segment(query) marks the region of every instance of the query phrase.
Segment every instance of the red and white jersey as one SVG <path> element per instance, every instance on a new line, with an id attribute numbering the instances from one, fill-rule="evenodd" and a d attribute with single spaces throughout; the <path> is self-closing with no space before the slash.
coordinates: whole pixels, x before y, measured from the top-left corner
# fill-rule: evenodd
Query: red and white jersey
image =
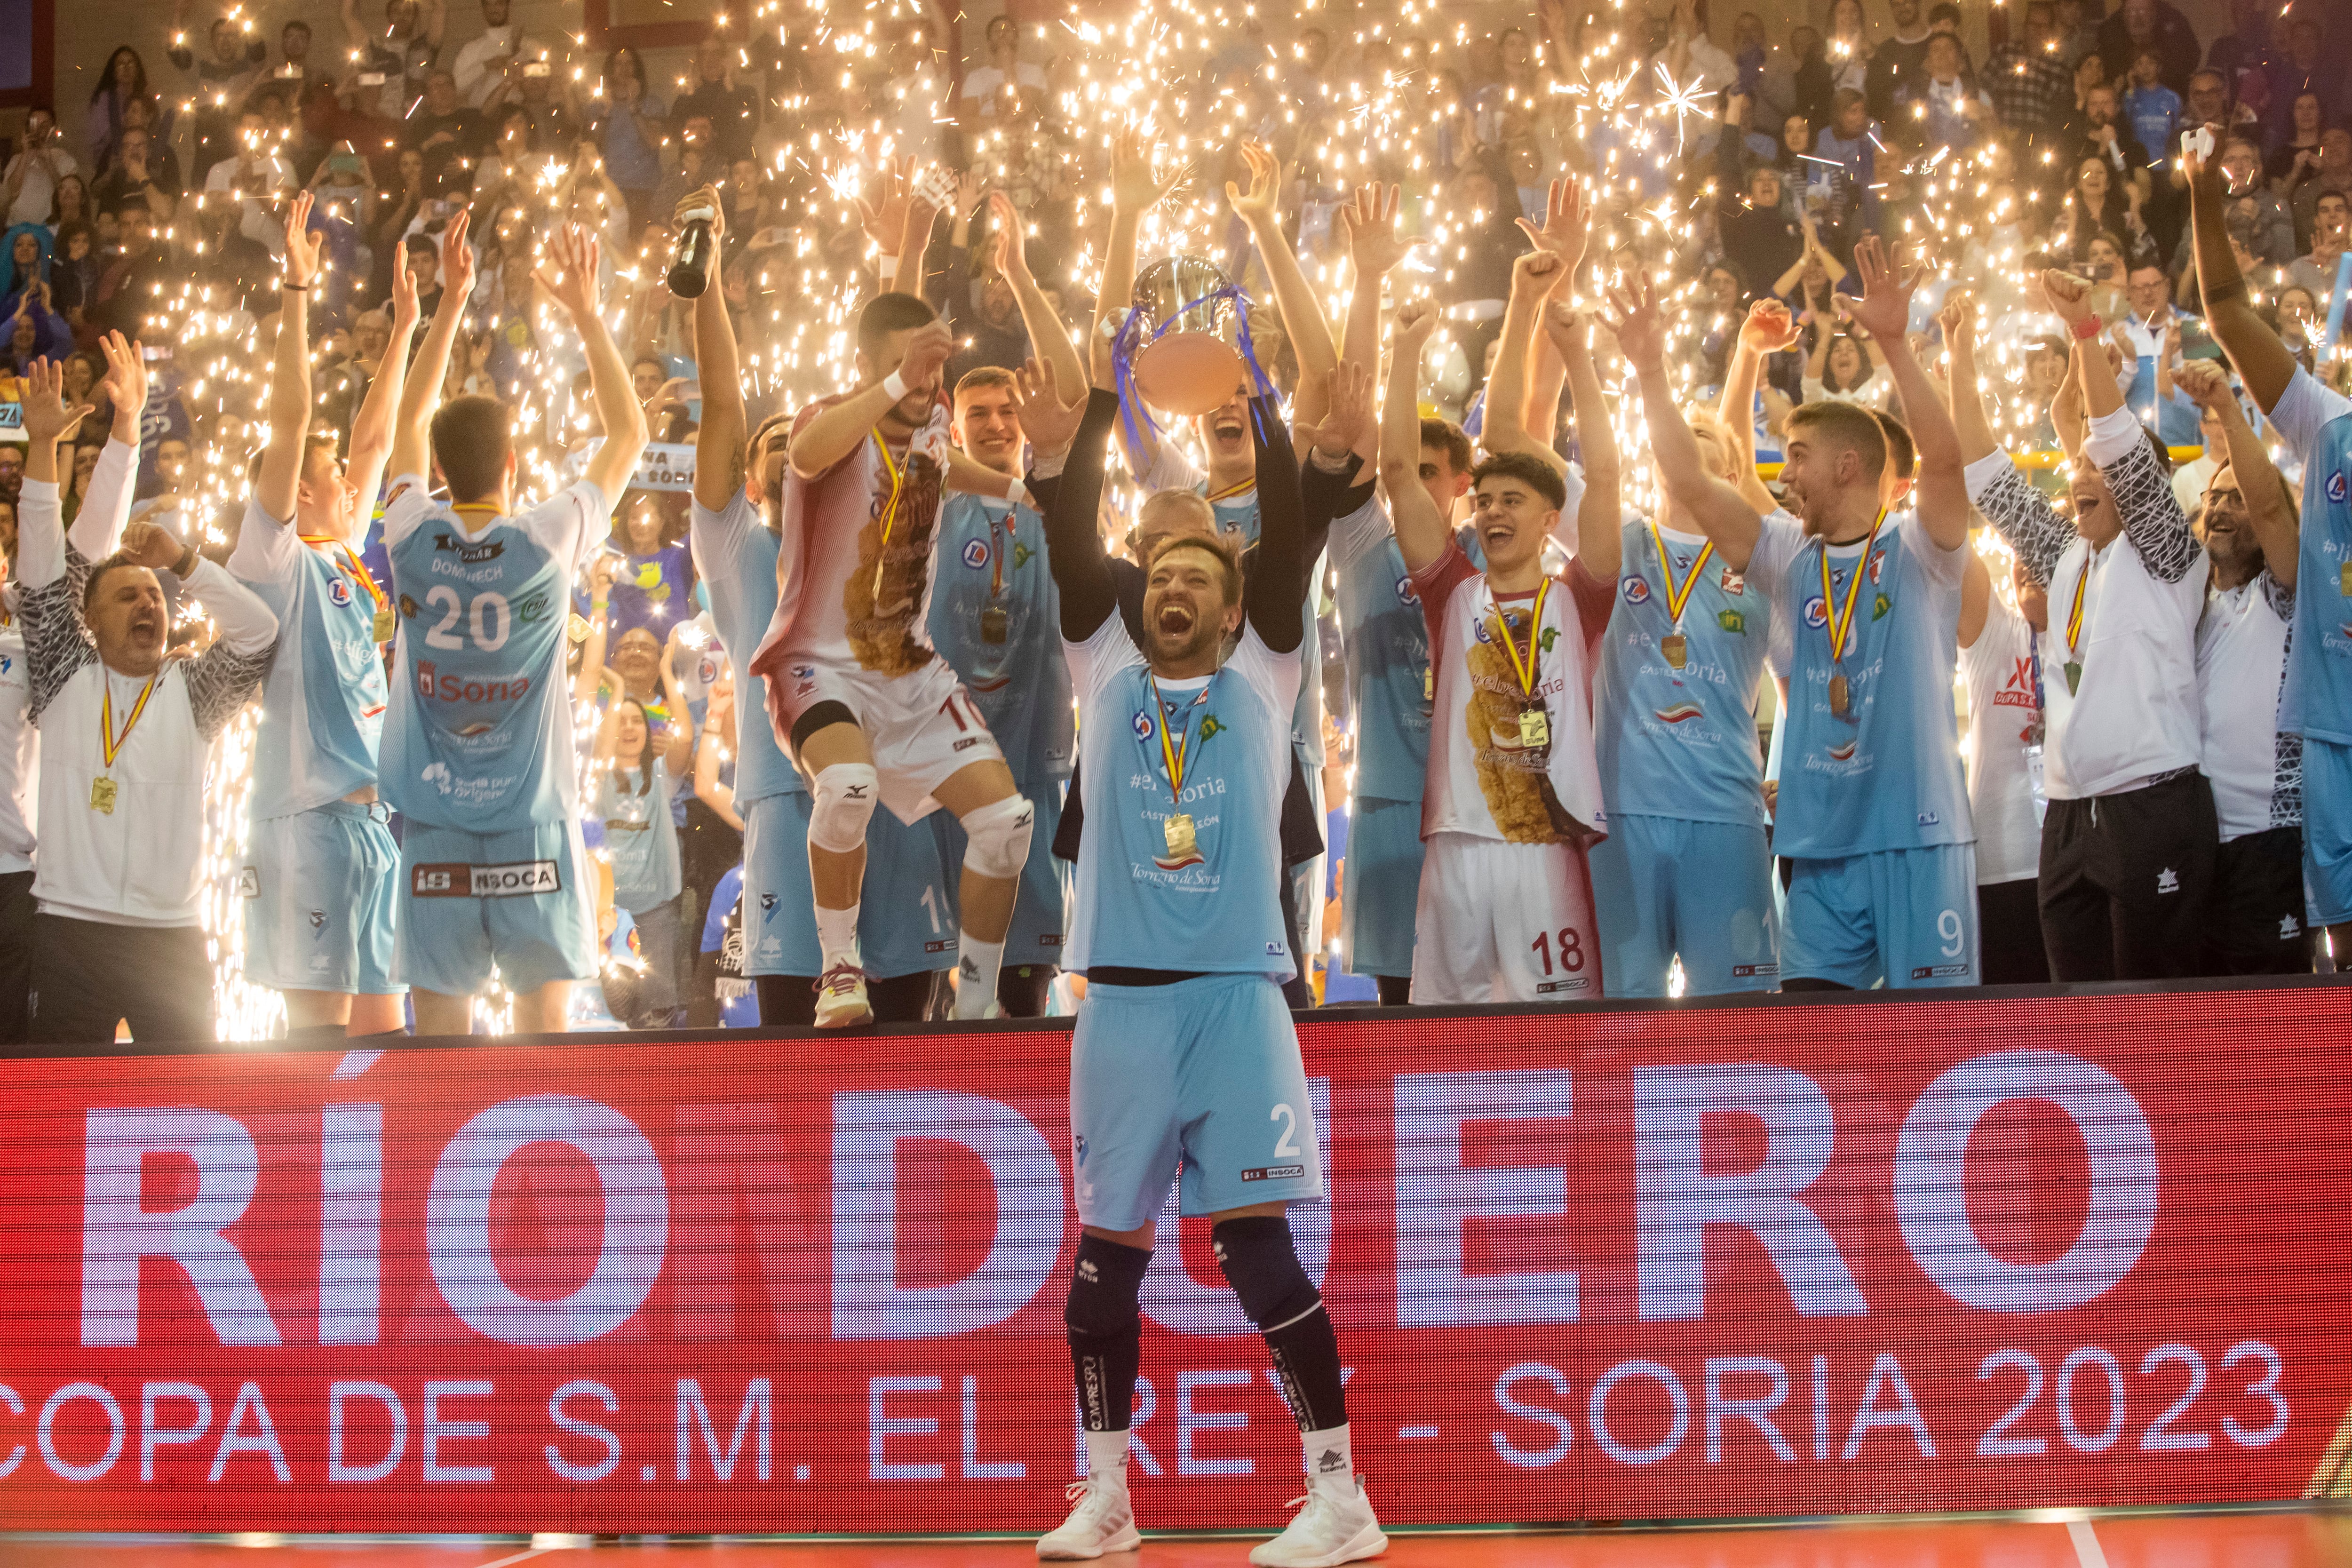
<path id="1" fill-rule="evenodd" d="M 1499 605 L 1486 578 L 1450 539 L 1444 554 L 1412 577 L 1427 622 L 1434 676 L 1433 711 L 1422 828 L 1423 837 L 1450 831 L 1515 843 L 1592 843 L 1607 835 L 1591 722 L 1591 674 L 1596 638 L 1607 623 L 1613 584 L 1600 584 L 1576 566 L 1550 581 L 1541 596 L 1539 623 L 1528 626 L 1538 595 L 1506 595 Z M 1521 714 L 1541 704 L 1543 742 L 1530 745 Z M 1524 690 L 1518 672 L 1532 649 L 1533 683 Z M 1502 616 L 1516 619 L 1506 647 Z"/>
<path id="2" fill-rule="evenodd" d="M 786 660 L 852 668 L 888 679 L 919 671 L 937 659 L 927 627 L 935 540 L 948 461 L 950 411 L 942 403 L 902 450 L 888 449 L 871 433 L 849 454 L 813 479 L 788 470 L 783 488 L 776 610 L 751 668 L 768 679 L 767 689 L 780 733 L 789 732 L 788 686 L 775 676 Z M 793 423 L 794 438 L 826 403 L 824 399 L 803 409 Z"/>

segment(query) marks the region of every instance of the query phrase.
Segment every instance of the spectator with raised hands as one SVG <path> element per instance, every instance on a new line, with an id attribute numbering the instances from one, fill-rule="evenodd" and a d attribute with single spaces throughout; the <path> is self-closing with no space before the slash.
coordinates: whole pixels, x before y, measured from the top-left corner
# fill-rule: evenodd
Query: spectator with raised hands
<path id="1" fill-rule="evenodd" d="M 105 1048 L 124 1021 L 142 1043 L 206 1040 L 214 1037 L 212 969 L 200 921 L 205 750 L 259 680 L 274 645 L 278 623 L 265 604 L 219 566 L 151 523 L 127 525 L 121 547 L 95 563 L 70 548 L 59 523 L 56 447 L 82 416 L 63 406 L 61 369 L 46 362 L 32 367 L 23 411 L 29 448 L 20 514 L 18 605 L 31 674 L 30 718 L 41 730 L 42 847 L 33 889 L 37 902 L 29 1035 L 34 1043 Z M 167 658 L 170 627 L 159 572 L 171 571 L 220 626 L 220 636 L 194 658 Z M 123 368 L 111 446 L 135 448 L 142 381 Z M 129 508 L 127 485 L 107 503 L 117 519 Z"/>

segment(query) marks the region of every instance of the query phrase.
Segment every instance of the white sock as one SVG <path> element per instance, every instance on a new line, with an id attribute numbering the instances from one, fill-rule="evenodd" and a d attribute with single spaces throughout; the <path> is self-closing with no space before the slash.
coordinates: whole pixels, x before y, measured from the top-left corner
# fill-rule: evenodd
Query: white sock
<path id="1" fill-rule="evenodd" d="M 1336 1482 L 1345 1489 L 1352 1489 L 1354 1483 L 1349 1425 L 1344 1423 L 1330 1429 L 1300 1433 L 1306 1470 L 1310 1479 Z"/>
<path id="2" fill-rule="evenodd" d="M 1084 1433 L 1088 1459 L 1088 1471 L 1091 1479 L 1114 1481 L 1124 1488 L 1129 1437 L 1129 1430 L 1097 1431 L 1089 1429 Z"/>
<path id="3" fill-rule="evenodd" d="M 953 1016 L 958 1019 L 978 1019 L 983 1017 L 990 1004 L 995 1000 L 1003 953 L 1003 942 L 983 942 L 966 931 L 960 931 L 960 952 Z"/>
<path id="4" fill-rule="evenodd" d="M 859 963 L 857 934 L 859 907 L 854 904 L 845 910 L 835 910 L 817 905 L 814 910 L 823 963 L 827 969 L 841 962 L 856 967 Z"/>

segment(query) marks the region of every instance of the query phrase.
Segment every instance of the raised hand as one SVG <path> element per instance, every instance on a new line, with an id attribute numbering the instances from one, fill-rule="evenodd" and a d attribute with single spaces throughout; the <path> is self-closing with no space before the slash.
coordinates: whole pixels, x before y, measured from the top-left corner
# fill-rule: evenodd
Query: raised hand
<path id="1" fill-rule="evenodd" d="M 1864 293 L 1847 307 L 1847 317 L 1883 345 L 1901 342 L 1908 321 L 1910 299 L 1928 268 L 1924 258 L 1916 262 L 1906 277 L 1900 269 L 1899 257 L 1892 258 L 1877 236 L 1866 236 L 1854 247 L 1855 271 Z"/>
<path id="2" fill-rule="evenodd" d="M 1639 372 L 1664 366 L 1665 324 L 1647 273 L 1637 271 L 1629 276 L 1626 284 L 1609 290 L 1613 314 L 1601 313 L 1600 319 L 1617 339 L 1622 352 Z"/>
<path id="3" fill-rule="evenodd" d="M 2179 389 L 2202 408 L 2218 411 L 2223 405 L 2235 399 L 2226 370 L 2217 360 L 2191 359 L 2183 363 L 2174 374 L 2174 383 Z"/>
<path id="4" fill-rule="evenodd" d="M 2066 322 L 2071 330 L 2095 317 L 2089 300 L 2092 285 L 2089 280 L 2056 268 L 2043 270 L 2041 279 L 2041 290 L 2051 311 Z"/>
<path id="5" fill-rule="evenodd" d="M 908 338 L 898 373 L 904 383 L 911 389 L 927 384 L 937 374 L 954 351 L 953 333 L 944 321 L 935 320 L 913 332 Z"/>
<path id="6" fill-rule="evenodd" d="M 1976 330 L 1976 306 L 1972 294 L 1968 289 L 1955 289 L 1948 294 L 1938 314 L 1938 321 L 1948 350 L 1956 348 L 1964 342 L 1973 347 Z"/>
<path id="7" fill-rule="evenodd" d="M 1591 318 L 1587 313 L 1574 310 L 1565 300 L 1555 298 L 1546 303 L 1541 320 L 1546 336 L 1565 363 L 1572 361 L 1575 355 L 1589 352 Z"/>
<path id="8" fill-rule="evenodd" d="M 1397 233 L 1397 219 L 1402 198 L 1399 186 L 1372 184 L 1359 186 L 1352 203 L 1341 205 L 1338 216 L 1358 279 L 1384 276 L 1400 265 L 1411 249 L 1411 242 Z"/>
<path id="9" fill-rule="evenodd" d="M 453 297 L 462 304 L 471 295 L 475 273 L 475 258 L 467 238 L 470 215 L 461 208 L 447 223 L 442 237 L 439 268 L 446 298 Z"/>
<path id="10" fill-rule="evenodd" d="M 100 384 L 106 390 L 111 406 L 119 416 L 127 412 L 134 421 L 145 405 L 149 390 L 149 377 L 141 346 L 126 339 L 120 331 L 110 331 L 100 340 L 100 346 L 109 369 Z"/>
<path id="11" fill-rule="evenodd" d="M 392 298 L 394 330 L 394 344 L 395 348 L 406 342 L 405 334 L 412 331 L 419 317 L 420 309 L 416 281 L 407 258 L 405 245 L 394 245 L 393 252 Z"/>
<path id="12" fill-rule="evenodd" d="M 602 303 L 598 279 L 600 252 L 596 237 L 577 224 L 565 224 L 550 237 L 547 251 L 548 267 L 542 267 L 534 273 L 539 282 L 579 324 L 598 314 Z"/>
<path id="13" fill-rule="evenodd" d="M 1276 223 L 1282 171 L 1280 162 L 1263 146 L 1253 141 L 1242 143 L 1240 150 L 1249 174 L 1251 183 L 1246 193 L 1231 181 L 1224 185 L 1227 197 L 1235 213 L 1255 229 Z"/>
<path id="14" fill-rule="evenodd" d="M 156 571 L 169 570 L 184 555 L 184 547 L 179 540 L 160 526 L 145 521 L 126 523 L 121 539 L 121 552 L 137 563 Z"/>
<path id="15" fill-rule="evenodd" d="M 29 446 L 52 446 L 76 429 L 86 409 L 68 409 L 62 399 L 64 382 L 62 363 L 44 358 L 33 361 L 22 376 L 22 426 Z"/>
<path id="16" fill-rule="evenodd" d="M 992 260 L 997 268 L 1016 280 L 1025 280 L 1033 276 L 1025 258 L 1024 225 L 1006 192 L 998 190 L 988 193 L 987 204 L 994 249 Z"/>
<path id="17" fill-rule="evenodd" d="M 1013 396 L 1015 413 L 1034 456 L 1053 456 L 1067 450 L 1075 439 L 1088 403 L 1086 389 L 1079 387 L 1076 403 L 1066 401 L 1051 362 L 1031 357 L 1016 374 Z"/>
<path id="18" fill-rule="evenodd" d="M 975 166 L 960 174 L 955 178 L 954 193 L 955 215 L 967 220 L 975 215 L 986 191 L 985 175 Z"/>
<path id="19" fill-rule="evenodd" d="M 701 217 L 711 225 L 714 240 L 723 238 L 727 231 L 725 204 L 721 199 L 715 184 L 707 183 L 680 200 L 675 209 L 673 221 L 680 223 L 690 214 Z"/>
<path id="20" fill-rule="evenodd" d="M 1394 312 L 1391 332 L 1392 352 L 1414 355 L 1417 360 L 1438 324 L 1438 310 L 1433 300 L 1424 297 L 1402 302 Z"/>
<path id="21" fill-rule="evenodd" d="M 1591 217 L 1580 183 L 1573 177 L 1551 180 L 1548 188 L 1543 223 L 1539 226 L 1522 217 L 1516 221 L 1538 249 L 1559 255 L 1567 261 L 1570 274 L 1581 265 L 1590 245 Z"/>
<path id="22" fill-rule="evenodd" d="M 1367 444 L 1374 425 L 1377 409 L 1371 367 L 1356 362 L 1343 362 L 1325 377 L 1328 390 L 1325 415 L 1319 424 L 1295 423 L 1294 437 L 1308 441 L 1317 452 L 1334 461 Z"/>
<path id="23" fill-rule="evenodd" d="M 1769 354 L 1786 351 L 1796 344 L 1801 335 L 1801 326 L 1791 316 L 1786 305 L 1778 300 L 1767 299 L 1753 302 L 1740 330 L 1740 342 L 1758 354 Z"/>
<path id="24" fill-rule="evenodd" d="M 1570 269 L 1564 258 L 1550 251 L 1538 249 L 1523 253 L 1513 262 L 1511 286 L 1514 294 L 1528 293 L 1538 300 L 1547 298 L 1569 279 Z"/>
<path id="25" fill-rule="evenodd" d="M 865 234 L 887 256 L 895 256 L 903 238 L 913 163 L 911 159 L 887 161 L 867 184 L 867 194 L 852 198 Z"/>
<path id="26" fill-rule="evenodd" d="M 285 273 L 287 284 L 298 289 L 307 289 L 320 275 L 324 232 L 313 233 L 308 228 L 314 204 L 312 192 L 304 191 L 297 195 L 289 206 L 285 227 Z"/>
<path id="27" fill-rule="evenodd" d="M 1154 146 L 1139 128 L 1129 127 L 1116 133 L 1112 153 L 1113 205 L 1115 212 L 1136 216 L 1148 210 L 1167 195 L 1183 177 L 1185 170 L 1181 165 L 1162 183 L 1154 171 Z"/>

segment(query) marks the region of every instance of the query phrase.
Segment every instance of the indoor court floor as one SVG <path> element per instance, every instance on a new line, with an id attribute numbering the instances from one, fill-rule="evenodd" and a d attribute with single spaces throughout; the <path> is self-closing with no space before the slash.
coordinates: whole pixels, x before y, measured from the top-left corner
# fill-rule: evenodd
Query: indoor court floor
<path id="1" fill-rule="evenodd" d="M 1396 1537 L 1382 1563 L 1400 1568 L 2352 1568 L 2352 1510 L 2082 1515 L 2075 1513 L 1924 1520 L 1857 1519 L 1775 1525 L 1596 1530 L 1559 1534 L 1449 1532 Z M 589 1542 L 582 1538 L 348 1540 L 327 1537 L 0 1536 L 0 1564 L 7 1568 L 1010 1568 L 1036 1562 L 1027 1541 L 832 1542 Z M 1148 1540 L 1139 1556 L 1109 1558 L 1112 1568 L 1227 1568 L 1244 1563 L 1253 1537 Z"/>

